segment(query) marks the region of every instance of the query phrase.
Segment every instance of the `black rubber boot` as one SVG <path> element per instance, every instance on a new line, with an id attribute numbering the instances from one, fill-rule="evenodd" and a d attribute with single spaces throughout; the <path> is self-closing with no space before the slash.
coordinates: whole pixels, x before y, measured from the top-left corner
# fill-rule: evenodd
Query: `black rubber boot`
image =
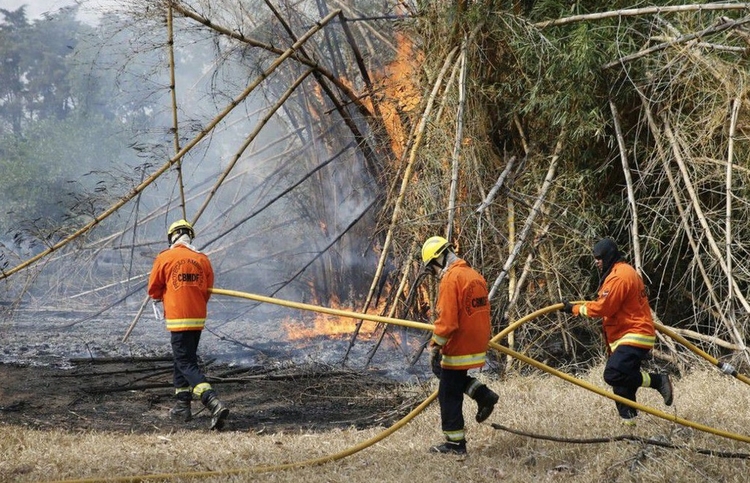
<path id="1" fill-rule="evenodd" d="M 652 387 L 658 391 L 662 395 L 665 406 L 671 406 L 673 402 L 673 389 L 671 381 L 667 374 L 654 374 L 650 375 L 651 379 L 651 383 Z"/>
<path id="2" fill-rule="evenodd" d="M 209 428 L 211 430 L 221 430 L 224 426 L 225 420 L 229 414 L 229 409 L 225 407 L 221 401 L 216 397 L 216 393 L 213 391 L 209 391 L 202 396 L 203 405 L 211 411 L 211 422 Z"/>
<path id="3" fill-rule="evenodd" d="M 178 399 L 174 407 L 170 409 L 169 414 L 170 419 L 177 421 L 186 422 L 192 420 L 191 405 L 191 401 L 188 399 Z"/>
<path id="4" fill-rule="evenodd" d="M 466 440 L 456 441 L 458 442 L 447 441 L 440 445 L 432 446 L 429 451 L 432 453 L 449 454 L 455 454 L 462 455 L 467 453 L 466 444 Z"/>
<path id="5" fill-rule="evenodd" d="M 478 423 L 485 421 L 492 413 L 496 404 L 499 400 L 499 396 L 484 385 L 477 390 L 476 401 L 478 406 L 475 418 Z"/>

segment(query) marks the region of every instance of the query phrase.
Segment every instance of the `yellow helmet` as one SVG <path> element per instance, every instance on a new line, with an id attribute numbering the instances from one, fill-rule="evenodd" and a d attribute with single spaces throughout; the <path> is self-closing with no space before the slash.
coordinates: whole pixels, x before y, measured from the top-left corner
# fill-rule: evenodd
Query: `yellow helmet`
<path id="1" fill-rule="evenodd" d="M 167 235 L 168 235 L 168 241 L 172 244 L 172 235 L 178 232 L 183 233 L 187 233 L 192 240 L 195 236 L 195 232 L 191 224 L 187 220 L 181 219 L 170 225 Z"/>
<path id="2" fill-rule="evenodd" d="M 445 238 L 438 236 L 434 236 L 427 239 L 422 246 L 421 254 L 423 263 L 425 266 L 440 256 L 447 249 L 451 247 L 451 244 Z"/>

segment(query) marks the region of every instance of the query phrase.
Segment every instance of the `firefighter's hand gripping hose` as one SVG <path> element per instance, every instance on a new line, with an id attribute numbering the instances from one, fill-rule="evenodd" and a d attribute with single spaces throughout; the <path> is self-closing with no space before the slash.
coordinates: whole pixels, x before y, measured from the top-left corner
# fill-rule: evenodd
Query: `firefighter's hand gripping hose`
<path id="1" fill-rule="evenodd" d="M 359 444 L 340 452 L 319 458 L 278 465 L 262 465 L 235 469 L 211 471 L 168 473 L 128 476 L 70 480 L 49 483 L 137 482 L 148 481 L 165 481 L 178 478 L 184 480 L 221 476 L 264 473 L 318 465 L 341 459 L 356 453 L 386 438 L 404 426 L 436 399 L 438 391 L 435 391 L 403 418 L 379 434 Z M 608 398 L 628 405 L 663 419 L 696 429 L 734 440 L 750 443 L 750 436 L 742 435 L 716 429 L 663 412 L 623 398 L 591 384 L 559 371 L 531 358 L 500 345 L 498 342 L 520 326 L 543 315 L 560 310 L 564 304 L 558 303 L 538 310 L 527 315 L 511 324 L 492 338 L 489 344 L 491 348 L 510 356 L 569 382 Z M 210 290 L 213 294 L 237 297 L 299 309 L 363 320 L 386 323 L 425 330 L 433 330 L 433 325 L 412 321 L 379 316 L 317 306 L 242 292 L 214 288 Z M 728 371 L 719 363 L 667 328 L 657 324 L 657 329 L 687 346 L 694 352 L 720 368 L 724 372 L 740 378 L 736 371 Z"/>

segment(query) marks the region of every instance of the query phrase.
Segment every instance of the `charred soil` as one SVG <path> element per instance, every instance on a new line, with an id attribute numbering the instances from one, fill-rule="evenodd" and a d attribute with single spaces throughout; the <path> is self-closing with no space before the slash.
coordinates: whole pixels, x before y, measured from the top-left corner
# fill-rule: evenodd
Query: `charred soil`
<path id="1" fill-rule="evenodd" d="M 193 419 L 185 424 L 168 419 L 168 411 L 174 403 L 171 382 L 171 360 L 165 358 L 73 360 L 72 368 L 64 369 L 54 367 L 14 364 L 0 364 L 0 378 L 3 388 L 0 398 L 0 424 L 14 424 L 42 430 L 50 429 L 105 431 L 129 433 L 167 432 L 180 429 L 207 430 L 210 417 L 199 401 L 192 401 Z M 282 431 L 323 431 L 336 428 L 386 426 L 399 419 L 420 402 L 424 394 L 409 393 L 402 384 L 376 375 L 329 367 L 239 368 L 207 364 L 205 369 L 221 400 L 231 409 L 224 431 L 252 431 L 258 433 L 272 433 Z"/>

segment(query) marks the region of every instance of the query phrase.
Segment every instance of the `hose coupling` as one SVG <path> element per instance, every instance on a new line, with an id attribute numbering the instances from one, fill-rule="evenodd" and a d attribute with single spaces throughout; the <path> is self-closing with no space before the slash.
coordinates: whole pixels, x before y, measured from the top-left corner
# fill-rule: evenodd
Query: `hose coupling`
<path id="1" fill-rule="evenodd" d="M 723 362 L 719 362 L 718 365 L 722 372 L 729 375 L 733 376 L 737 376 L 737 372 L 735 368 L 731 365 L 727 363 Z"/>

